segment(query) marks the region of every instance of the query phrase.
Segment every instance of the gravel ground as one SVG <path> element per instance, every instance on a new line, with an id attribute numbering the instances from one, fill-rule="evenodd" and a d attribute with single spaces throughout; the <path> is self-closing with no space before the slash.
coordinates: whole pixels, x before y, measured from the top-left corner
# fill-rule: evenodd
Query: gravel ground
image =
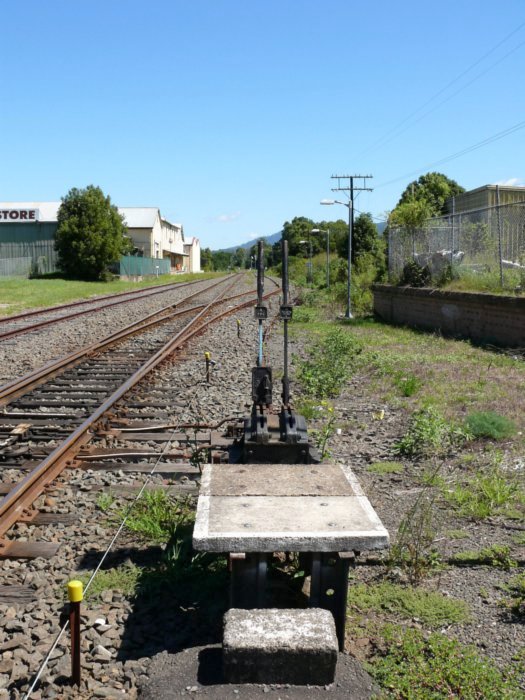
<path id="1" fill-rule="evenodd" d="M 153 599 L 142 597 L 132 602 L 118 592 L 104 591 L 100 600 L 85 603 L 83 636 L 84 680 L 80 690 L 72 690 L 65 684 L 70 662 L 65 643 L 59 642 L 32 698 L 136 698 L 141 687 L 145 698 L 155 681 L 154 668 L 163 668 L 157 657 L 163 654 L 167 663 L 177 665 L 176 655 L 185 649 L 220 643 L 222 612 L 226 603 L 221 576 L 199 595 L 199 591 L 183 595 L 174 590 L 164 591 Z M 4 561 L 1 583 L 24 586 L 33 593 L 32 601 L 0 605 L 5 624 L 0 632 L 0 700 L 17 697 L 42 662 L 59 627 L 66 581 L 94 567 L 116 530 L 97 506 L 101 488 L 116 493 L 125 485 L 133 485 L 145 477 L 123 472 L 77 472 L 62 488 L 46 496 L 41 509 L 73 515 L 72 522 L 46 526 L 16 525 L 17 536 L 63 543 L 52 560 Z M 406 429 L 407 418 L 402 408 L 392 409 L 373 393 L 366 373 L 353 379 L 335 402 L 341 432 L 329 442 L 333 460 L 351 464 L 381 519 L 394 538 L 400 521 L 421 490 L 421 465 L 406 462 L 403 474 L 377 475 L 369 471 L 370 463 L 394 458 L 392 447 Z M 217 420 L 233 414 L 245 414 L 251 390 L 250 369 L 257 355 L 256 327 L 251 310 L 239 314 L 242 336 L 238 339 L 236 319 L 228 318 L 197 339 L 185 353 L 184 361 L 157 371 L 158 387 L 176 386 L 181 400 L 169 410 L 173 421 Z M 523 568 L 507 572 L 491 567 L 451 567 L 423 582 L 424 586 L 467 601 L 471 610 L 470 622 L 447 626 L 442 633 L 474 645 L 502 666 L 525 645 L 525 627 L 507 615 L 499 603 L 504 595 L 500 587 Z M 444 553 L 474 549 L 494 543 L 511 543 L 516 531 L 505 529 L 500 522 L 468 523 L 443 512 L 444 531 L 463 528 L 469 537 L 454 541 L 442 533 L 439 544 Z M 124 533 L 116 544 L 108 564 L 155 562 L 159 551 Z M 388 575 L 380 556 L 362 554 L 354 574 L 357 581 L 375 581 Z M 363 624 L 361 637 L 355 633 L 347 641 L 347 650 L 364 661 L 371 644 L 369 629 Z M 283 342 L 277 332 L 270 336 L 268 349 L 275 376 L 279 377 Z M 210 385 L 203 382 L 203 351 L 211 351 L 215 362 Z M 178 694 L 198 695 L 200 686 L 189 682 Z M 422 623 L 415 618 L 403 623 L 422 629 Z M 22 339 L 30 359 L 30 337 Z M 276 689 L 269 697 L 287 697 Z M 4 482 L 18 475 L 4 472 Z M 64 350 L 64 343 L 58 338 L 52 341 Z M 160 485 L 167 481 L 157 476 L 152 479 Z M 276 402 L 280 389 L 277 382 L 274 392 Z M 16 365 L 15 373 L 21 373 L 23 365 Z M 519 549 L 513 544 L 513 555 L 519 555 Z M 106 335 L 101 325 L 95 332 Z"/>
<path id="2" fill-rule="evenodd" d="M 44 365 L 48 362 L 99 340 L 139 319 L 164 307 L 177 302 L 185 296 L 199 289 L 206 289 L 214 280 L 204 280 L 190 287 L 184 287 L 155 295 L 148 299 L 133 301 L 99 311 L 91 316 L 87 315 L 67 321 L 60 321 L 56 326 L 44 327 L 31 333 L 0 341 L 0 385 Z"/>

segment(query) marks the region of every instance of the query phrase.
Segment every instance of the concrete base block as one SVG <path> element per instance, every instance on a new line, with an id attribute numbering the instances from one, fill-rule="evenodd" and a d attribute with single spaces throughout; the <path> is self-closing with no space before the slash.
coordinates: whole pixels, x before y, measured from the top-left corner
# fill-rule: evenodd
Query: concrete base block
<path id="1" fill-rule="evenodd" d="M 223 668 L 225 680 L 230 683 L 250 683 L 312 685 L 330 685 L 334 680 L 338 654 L 338 643 L 333 616 L 329 611 L 317 608 L 304 609 L 261 609 L 251 610 L 231 609 L 224 615 Z"/>

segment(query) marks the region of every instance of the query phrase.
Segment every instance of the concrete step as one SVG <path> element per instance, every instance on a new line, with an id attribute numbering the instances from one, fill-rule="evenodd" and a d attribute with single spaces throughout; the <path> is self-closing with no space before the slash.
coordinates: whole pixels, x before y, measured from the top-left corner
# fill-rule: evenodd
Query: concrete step
<path id="1" fill-rule="evenodd" d="M 324 686 L 334 682 L 338 653 L 338 643 L 333 615 L 328 611 L 318 608 L 304 609 L 257 609 L 253 610 L 231 609 L 224 615 L 223 660 L 223 669 L 225 680 L 230 683 L 254 683 L 312 685 Z"/>

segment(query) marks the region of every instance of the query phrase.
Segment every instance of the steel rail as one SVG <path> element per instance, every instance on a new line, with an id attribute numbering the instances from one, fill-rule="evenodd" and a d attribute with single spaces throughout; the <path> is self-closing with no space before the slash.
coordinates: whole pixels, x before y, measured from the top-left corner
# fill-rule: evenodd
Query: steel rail
<path id="1" fill-rule="evenodd" d="M 216 305 L 225 301 L 222 297 L 230 290 L 230 286 L 205 307 L 178 333 L 149 359 L 110 396 L 79 426 L 36 467 L 11 490 L 0 502 L 0 536 L 4 535 L 9 529 L 30 507 L 46 486 L 50 485 L 67 466 L 71 466 L 78 451 L 86 446 L 86 438 L 90 430 L 116 402 L 156 367 L 167 359 L 171 353 L 212 323 L 253 303 L 252 299 L 225 311 L 199 325 L 199 321 Z M 0 554 L 8 545 L 7 541 L 0 541 Z M 279 289 L 264 296 L 265 298 L 277 294 Z"/>
<path id="2" fill-rule="evenodd" d="M 31 332 L 40 328 L 64 321 L 70 320 L 79 316 L 97 312 L 118 305 L 131 302 L 136 300 L 147 299 L 158 294 L 165 293 L 170 290 L 160 288 L 143 295 L 138 294 L 137 291 L 118 293 L 118 295 L 110 295 L 101 298 L 110 298 L 113 296 L 120 296 L 133 294 L 138 295 L 134 298 L 128 299 L 122 299 L 92 308 L 79 311 L 70 314 L 48 319 L 26 326 L 20 328 L 16 328 L 8 331 L 0 332 L 0 341 L 19 335 Z M 66 305 L 62 305 L 39 310 L 16 316 L 0 319 L 0 323 L 12 322 L 14 320 L 27 316 L 46 313 L 55 309 L 65 309 L 84 304 L 97 303 L 94 301 L 85 300 Z M 194 282 L 177 285 L 171 284 L 162 286 L 168 287 L 179 288 L 194 284 Z M 225 280 L 220 280 L 219 282 L 211 285 L 205 289 L 211 289 Z"/>
<path id="3" fill-rule="evenodd" d="M 128 337 L 146 330 L 151 327 L 203 308 L 206 304 L 201 304 L 175 312 L 168 313 L 173 309 L 185 303 L 189 300 L 220 284 L 219 282 L 211 287 L 193 293 L 180 302 L 163 308 L 106 337 L 99 341 L 67 355 L 52 361 L 37 369 L 0 387 L 0 407 L 4 407 L 17 398 L 58 375 L 63 371 L 74 366 L 79 362 L 86 359 Z M 232 300 L 253 293 L 249 291 L 229 297 L 223 301 Z"/>

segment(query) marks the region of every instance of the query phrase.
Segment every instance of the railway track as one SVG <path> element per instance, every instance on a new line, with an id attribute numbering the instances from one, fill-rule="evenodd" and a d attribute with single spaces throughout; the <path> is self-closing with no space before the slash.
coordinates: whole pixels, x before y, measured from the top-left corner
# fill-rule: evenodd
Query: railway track
<path id="1" fill-rule="evenodd" d="M 150 396 L 138 402 L 129 398 L 129 392 L 192 337 L 201 332 L 211 323 L 254 302 L 253 290 L 231 294 L 237 278 L 213 284 L 214 298 L 183 308 L 186 303 L 197 301 L 202 293 L 191 294 L 175 308 L 167 308 L 133 324 L 127 329 L 114 334 L 103 341 L 49 364 L 43 368 L 0 388 L 0 404 L 5 408 L 0 423 L 0 456 L 4 473 L 27 472 L 24 478 L 14 483 L 0 503 L 0 536 L 4 535 L 19 519 L 29 523 L 40 515 L 32 505 L 45 488 L 49 486 L 66 467 L 76 466 L 91 459 L 93 455 L 79 455 L 86 448 L 92 433 L 107 428 L 107 416 L 117 402 L 125 397 L 126 408 L 168 409 L 170 402 L 177 403 L 176 389 L 170 395 L 164 392 L 161 399 Z M 8 539 L 0 541 L 0 556 L 52 556 L 52 548 L 18 543 Z M 131 438 L 136 440 L 141 433 L 141 425 L 130 431 Z M 127 453 L 120 450 L 120 458 Z"/>
<path id="2" fill-rule="evenodd" d="M 91 299 L 78 301 L 34 310 L 0 318 L 0 341 L 44 328 L 55 324 L 116 306 L 140 300 L 140 301 L 181 289 L 202 284 L 200 280 L 186 283 L 172 283 L 136 290 L 101 296 Z"/>
<path id="3" fill-rule="evenodd" d="M 225 289 L 233 280 L 223 282 L 221 300 L 218 288 L 204 299 L 194 296 L 185 309 L 181 300 L 160 323 L 136 323 L 149 328 L 126 339 L 111 338 L 105 351 L 91 348 L 87 358 L 62 358 L 63 367 L 48 365 L 49 377 L 33 377 L 25 387 L 1 387 L 0 442 L 1 497 L 11 498 L 14 490 L 21 494 L 45 462 L 48 466 L 57 457 L 63 469 L 54 479 L 48 471 L 42 479 L 43 491 L 30 506 L 18 504 L 16 522 L 0 537 L 9 544 L 3 552 L 0 612 L 8 621 L 0 644 L 17 645 L 17 658 L 0 666 L 0 688 L 9 687 L 16 697 L 34 697 L 28 690 L 38 670 L 44 668 L 35 697 L 52 697 L 60 683 L 60 676 L 69 674 L 68 637 L 58 637 L 65 585 L 68 579 L 92 573 L 100 564 L 111 569 L 123 562 L 154 562 L 158 554 L 130 532 L 122 532 L 113 547 L 116 526 L 112 516 L 101 512 L 102 502 L 113 502 L 112 509 L 127 508 L 143 490 L 162 490 L 184 498 L 197 495 L 202 454 L 219 460 L 221 451 L 220 435 L 226 418 L 243 416 L 251 382 L 248 370 L 256 356 L 255 288 L 250 278 L 249 289 Z M 60 687 L 64 698 L 84 699 L 124 692 L 123 697 L 135 698 L 141 667 L 134 659 L 151 655 L 174 644 L 166 638 L 187 625 L 185 612 L 176 607 L 166 611 L 160 628 L 144 642 L 140 627 L 153 623 L 147 605 L 134 606 L 118 593 L 104 595 L 103 605 L 89 590 L 85 608 L 87 614 L 82 642 L 84 670 L 82 688 Z M 134 383 L 137 366 L 131 366 L 142 352 L 151 370 Z M 203 351 L 211 351 L 216 363 L 207 382 Z M 172 352 L 161 359 L 160 335 L 168 334 Z M 268 301 L 271 318 L 279 309 L 276 295 Z M 126 661 L 118 661 L 119 649 L 127 648 Z M 99 627 L 101 617 L 107 621 L 107 632 Z M 101 411 L 105 395 L 109 411 Z M 196 322 L 183 334 L 190 318 Z M 280 290 L 268 284 L 271 294 Z"/>

